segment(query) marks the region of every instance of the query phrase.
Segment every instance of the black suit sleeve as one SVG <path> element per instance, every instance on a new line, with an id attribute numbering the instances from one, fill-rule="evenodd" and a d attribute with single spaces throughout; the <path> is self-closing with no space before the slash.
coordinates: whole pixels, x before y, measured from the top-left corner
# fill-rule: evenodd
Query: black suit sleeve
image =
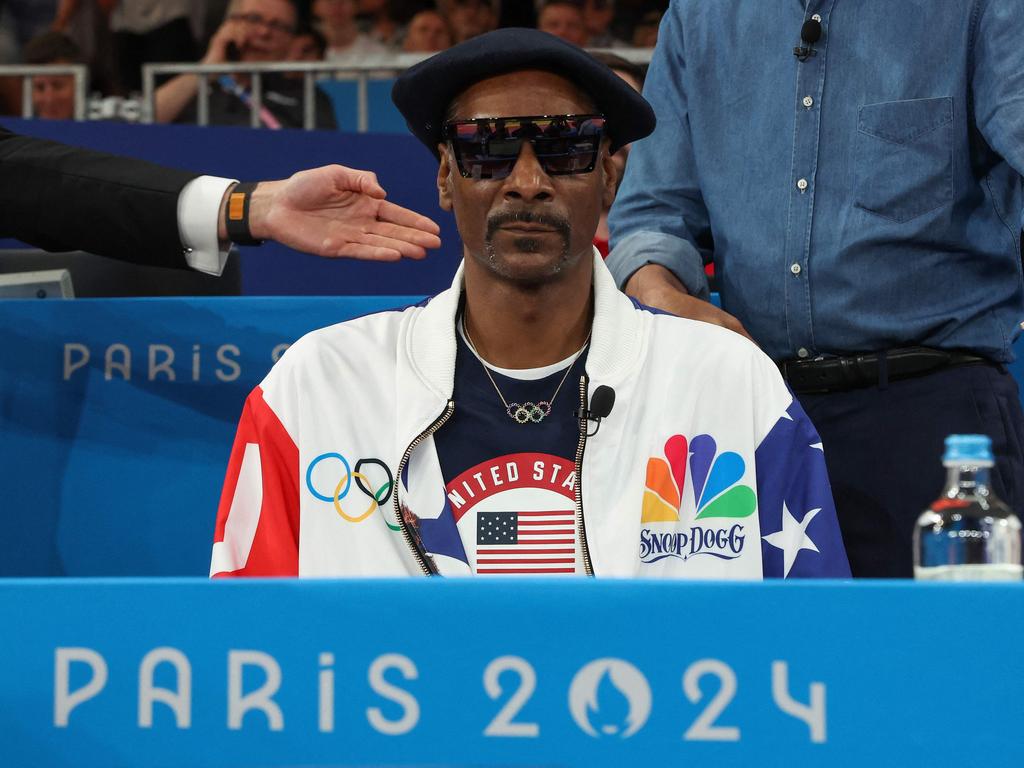
<path id="1" fill-rule="evenodd" d="M 12 237 L 49 251 L 81 250 L 147 265 L 187 268 L 178 229 L 177 200 L 182 188 L 198 175 L 141 161 L 14 134 L 0 127 L 0 237 Z"/>

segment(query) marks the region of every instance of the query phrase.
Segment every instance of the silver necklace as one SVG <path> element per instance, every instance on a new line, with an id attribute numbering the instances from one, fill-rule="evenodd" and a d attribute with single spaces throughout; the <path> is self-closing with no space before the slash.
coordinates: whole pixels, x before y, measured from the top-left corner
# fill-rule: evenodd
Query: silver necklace
<path id="1" fill-rule="evenodd" d="M 529 401 L 520 404 L 516 402 L 509 403 L 502 393 L 483 358 L 478 351 L 469 333 L 468 327 L 463 318 L 462 327 L 469 345 L 480 361 L 484 371 L 505 407 L 509 417 L 518 424 L 540 423 L 549 415 L 552 409 L 552 404 L 566 380 L 575 363 L 589 344 L 590 333 L 579 351 L 575 354 L 567 367 L 564 375 L 549 400 L 542 400 L 536 403 Z"/>

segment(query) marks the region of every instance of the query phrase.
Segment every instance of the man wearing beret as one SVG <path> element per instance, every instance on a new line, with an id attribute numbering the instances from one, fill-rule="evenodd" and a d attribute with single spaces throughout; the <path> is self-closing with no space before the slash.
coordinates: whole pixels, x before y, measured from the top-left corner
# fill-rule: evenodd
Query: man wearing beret
<path id="1" fill-rule="evenodd" d="M 364 317 L 314 332 L 295 343 L 247 400 L 232 453 L 216 526 L 212 576 L 580 575 L 733 579 L 849 575 L 818 436 L 769 359 L 745 338 L 712 325 L 655 313 L 622 295 L 590 243 L 616 182 L 611 152 L 652 132 L 656 120 L 647 102 L 613 72 L 576 47 L 536 30 L 504 29 L 465 42 L 405 72 L 392 95 L 414 134 L 439 158 L 437 185 L 442 207 L 454 212 L 465 254 L 450 289 L 419 305 Z"/>

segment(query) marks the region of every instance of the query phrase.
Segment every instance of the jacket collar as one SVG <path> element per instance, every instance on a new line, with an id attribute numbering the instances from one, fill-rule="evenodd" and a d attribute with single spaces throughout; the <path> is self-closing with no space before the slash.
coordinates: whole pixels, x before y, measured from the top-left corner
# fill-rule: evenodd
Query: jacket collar
<path id="1" fill-rule="evenodd" d="M 461 262 L 450 288 L 434 297 L 420 312 L 410 314 L 408 331 L 400 337 L 398 390 L 404 395 L 399 400 L 399 424 L 421 432 L 440 412 L 453 393 L 456 352 L 456 318 L 463 290 L 463 266 Z M 598 251 L 594 249 L 594 275 L 595 315 L 586 366 L 588 375 L 597 382 L 614 386 L 638 368 L 645 351 L 645 342 L 642 330 L 642 314 L 636 311 L 632 301 L 621 293 Z M 407 366 L 413 380 L 401 380 L 408 378 L 402 370 Z M 418 390 L 410 393 L 409 386 Z"/>

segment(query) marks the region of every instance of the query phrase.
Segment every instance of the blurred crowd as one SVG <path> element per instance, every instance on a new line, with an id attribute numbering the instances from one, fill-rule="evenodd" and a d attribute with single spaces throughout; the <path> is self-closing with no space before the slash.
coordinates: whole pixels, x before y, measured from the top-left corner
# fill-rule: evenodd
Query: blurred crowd
<path id="1" fill-rule="evenodd" d="M 401 52 L 432 53 L 500 26 L 528 26 L 547 31 L 579 46 L 591 48 L 654 47 L 665 0 L 349 0 L 0 0 L 0 64 L 88 64 L 91 93 L 136 104 L 142 87 L 141 68 L 146 62 L 309 61 L 363 64 Z M 55 75 L 32 78 L 33 115 L 50 119 L 70 119 L 74 112 L 74 90 L 71 76 Z M 157 121 L 164 122 L 194 120 L 195 79 L 184 76 L 161 83 L 157 96 Z M 301 124 L 300 81 L 281 79 L 270 92 L 280 99 L 263 118 L 267 126 Z M 224 94 L 221 112 L 211 122 L 233 122 L 233 110 L 245 122 L 245 78 L 220 78 L 215 85 Z M 21 80 L 0 78 L 0 114 L 21 114 Z M 333 127 L 328 106 L 319 104 L 317 123 L 319 127 Z"/>

